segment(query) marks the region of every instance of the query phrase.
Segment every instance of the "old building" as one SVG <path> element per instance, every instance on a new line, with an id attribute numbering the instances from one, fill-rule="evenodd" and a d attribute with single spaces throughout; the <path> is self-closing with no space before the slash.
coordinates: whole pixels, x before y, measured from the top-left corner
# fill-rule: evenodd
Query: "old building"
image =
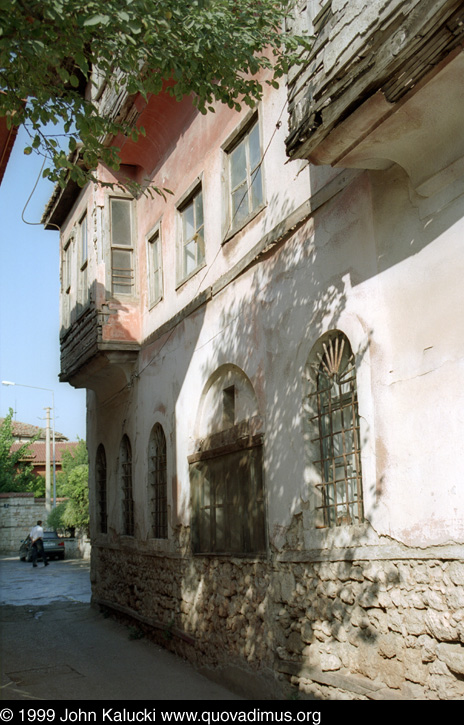
<path id="1" fill-rule="evenodd" d="M 12 430 L 14 441 L 11 448 L 12 452 L 16 452 L 25 444 L 29 443 L 29 447 L 24 460 L 33 467 L 33 473 L 38 476 L 46 476 L 47 453 L 46 434 L 46 430 L 34 425 L 21 422 L 16 420 L 12 422 Z M 62 468 L 62 456 L 64 451 L 68 451 L 73 455 L 78 444 L 77 442 L 70 442 L 67 437 L 55 430 L 55 466 L 56 472 L 61 472 Z M 53 444 L 50 442 L 50 461 L 53 461 Z M 0 424 L 1 426 L 5 418 L 0 418 Z"/>
<path id="2" fill-rule="evenodd" d="M 87 390 L 94 601 L 130 615 L 160 631 L 160 637 L 194 661 L 271 698 L 291 684 L 305 694 L 328 698 L 459 698 L 464 696 L 464 504 L 462 452 L 463 357 L 462 308 L 464 181 L 462 2 L 397 0 L 314 2 L 300 2 L 296 21 L 316 36 L 306 64 L 291 75 L 287 88 L 269 89 L 254 111 L 221 109 L 207 116 L 198 115 L 187 98 L 180 105 L 164 94 L 149 100 L 115 98 L 108 87 L 99 88 L 101 108 L 139 118 L 148 135 L 137 144 L 122 140 L 121 160 L 124 173 L 171 190 L 173 195 L 136 198 L 95 184 L 55 193 L 45 220 L 61 227 L 61 379 Z M 106 168 L 98 171 L 103 182 L 116 179 Z"/>

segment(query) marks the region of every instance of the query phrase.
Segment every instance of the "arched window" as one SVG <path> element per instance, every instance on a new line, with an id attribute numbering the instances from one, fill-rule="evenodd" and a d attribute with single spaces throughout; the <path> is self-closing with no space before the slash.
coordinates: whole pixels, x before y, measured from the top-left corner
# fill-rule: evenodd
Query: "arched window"
<path id="1" fill-rule="evenodd" d="M 349 341 L 344 333 L 334 329 L 319 341 L 315 357 L 312 361 L 310 374 L 312 379 L 311 406 L 312 414 L 310 418 L 312 451 L 316 453 L 313 462 L 318 472 L 320 481 L 316 486 L 319 490 L 318 507 L 322 512 L 322 526 L 329 527 L 361 523 L 363 519 L 363 502 L 359 419 L 355 362 Z"/>
<path id="2" fill-rule="evenodd" d="M 158 422 L 153 428 L 151 433 L 149 447 L 149 480 L 151 496 L 152 529 L 154 538 L 161 539 L 165 539 L 168 537 L 167 516 L 167 468 L 166 439 L 161 425 Z"/>
<path id="3" fill-rule="evenodd" d="M 107 477 L 106 456 L 104 447 L 101 443 L 97 449 L 96 460 L 96 480 L 97 494 L 98 516 L 99 533 L 107 533 Z"/>
<path id="4" fill-rule="evenodd" d="M 196 451 L 189 457 L 192 498 L 192 543 L 194 554 L 247 555 L 263 554 L 266 549 L 266 536 L 262 452 L 264 435 L 262 423 L 253 386 L 243 371 L 232 365 L 223 365 L 210 379 L 203 393 L 197 424 Z"/>
<path id="5" fill-rule="evenodd" d="M 120 455 L 119 464 L 120 478 L 123 500 L 123 534 L 129 536 L 134 536 L 134 506 L 133 493 L 132 470 L 132 459 L 131 446 L 128 437 L 125 435 L 122 440 L 120 448 Z"/>

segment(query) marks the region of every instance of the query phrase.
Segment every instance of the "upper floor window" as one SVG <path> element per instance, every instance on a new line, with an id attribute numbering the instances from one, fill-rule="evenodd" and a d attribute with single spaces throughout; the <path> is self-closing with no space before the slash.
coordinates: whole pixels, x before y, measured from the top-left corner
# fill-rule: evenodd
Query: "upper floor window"
<path id="1" fill-rule="evenodd" d="M 70 237 L 65 243 L 62 250 L 61 259 L 61 280 L 62 286 L 61 309 L 61 323 L 66 329 L 69 325 L 71 320 L 71 293 L 72 275 L 73 253 L 73 237 Z"/>
<path id="2" fill-rule="evenodd" d="M 148 265 L 149 308 L 155 305 L 162 297 L 162 263 L 161 240 L 161 229 L 159 224 L 156 229 L 148 239 L 147 245 Z"/>
<path id="3" fill-rule="evenodd" d="M 87 213 L 85 213 L 81 220 L 80 225 L 80 246 L 81 260 L 80 258 L 81 268 L 87 265 L 88 259 L 88 224 Z"/>
<path id="4" fill-rule="evenodd" d="M 88 276 L 88 217 L 86 212 L 79 223 L 79 239 L 80 271 L 80 279 L 79 283 L 80 291 L 80 301 L 83 306 L 89 301 Z"/>
<path id="5" fill-rule="evenodd" d="M 152 530 L 154 538 L 161 539 L 165 539 L 168 537 L 167 514 L 167 462 L 166 439 L 161 425 L 157 423 L 154 427 L 150 436 L 149 453 L 149 478 L 151 494 Z"/>
<path id="6" fill-rule="evenodd" d="M 181 281 L 187 278 L 196 271 L 204 264 L 205 258 L 203 202 L 202 190 L 201 186 L 197 186 L 195 190 L 178 208 L 180 220 L 180 243 L 179 247 L 180 263 L 179 276 Z"/>
<path id="7" fill-rule="evenodd" d="M 244 131 L 226 151 L 228 159 L 229 203 L 229 230 L 233 231 L 243 226 L 261 207 L 264 201 L 261 159 L 261 148 L 259 122 L 255 115 L 250 125 L 246 126 Z"/>
<path id="8" fill-rule="evenodd" d="M 71 265 L 72 245 L 72 237 L 68 239 L 63 248 L 62 257 L 62 291 L 67 294 L 71 293 L 70 292 L 71 286 L 71 279 L 72 269 Z"/>
<path id="9" fill-rule="evenodd" d="M 340 331 L 335 330 L 322 338 L 317 358 L 311 366 L 313 390 L 311 404 L 312 414 L 310 419 L 313 448 L 315 455 L 313 462 L 319 474 L 318 493 L 318 508 L 322 514 L 321 522 L 324 527 L 332 527 L 347 524 L 357 524 L 363 522 L 363 502 L 360 435 L 355 362 L 348 338 Z"/>
<path id="10" fill-rule="evenodd" d="M 132 218 L 132 203 L 130 199 L 112 198 L 110 202 L 110 226 L 111 248 L 111 278 L 113 294 L 132 294 L 134 290 L 133 241 Z"/>
<path id="11" fill-rule="evenodd" d="M 96 483 L 97 493 L 98 515 L 98 524 L 100 533 L 107 533 L 107 471 L 105 450 L 102 444 L 100 444 L 97 450 L 96 461 Z"/>
<path id="12" fill-rule="evenodd" d="M 120 448 L 119 470 L 123 501 L 123 534 L 130 536 L 134 535 L 135 526 L 134 511 L 133 487 L 132 470 L 132 457 L 131 446 L 128 437 L 125 435 L 122 440 Z"/>

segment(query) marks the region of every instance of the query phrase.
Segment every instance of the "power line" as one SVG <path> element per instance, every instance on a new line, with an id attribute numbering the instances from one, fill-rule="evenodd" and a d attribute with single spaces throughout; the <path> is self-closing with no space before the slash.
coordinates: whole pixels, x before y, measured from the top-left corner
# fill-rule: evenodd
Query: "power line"
<path id="1" fill-rule="evenodd" d="M 260 169 L 270 148 L 272 142 L 277 132 L 281 127 L 282 124 L 281 119 L 287 105 L 287 100 L 285 100 L 272 134 L 264 151 L 259 163 L 255 169 Z M 137 378 L 150 366 L 163 349 L 170 339 L 176 327 L 173 327 L 168 336 L 159 350 L 155 354 L 146 364 L 134 377 Z M 211 263 L 209 264 L 205 273 L 198 285 L 195 296 L 199 293 L 204 281 L 216 262 L 222 249 L 221 243 Z M 239 210 L 241 205 L 248 196 L 248 188 L 244 193 L 230 222 L 226 232 L 226 236 L 232 227 Z M 256 170 L 251 182 L 251 186 L 252 186 L 257 176 Z"/>

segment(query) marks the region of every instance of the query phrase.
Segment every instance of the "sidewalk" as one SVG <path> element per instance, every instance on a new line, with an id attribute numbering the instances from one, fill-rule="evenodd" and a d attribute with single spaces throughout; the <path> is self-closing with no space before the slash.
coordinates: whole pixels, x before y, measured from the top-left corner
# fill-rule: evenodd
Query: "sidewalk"
<path id="1" fill-rule="evenodd" d="M 89 563 L 81 560 L 54 561 L 45 569 L 41 564 L 35 569 L 15 558 L 0 557 L 1 641 L 2 676 L 0 692 L 1 700 L 107 700 L 238 700 L 242 699 L 221 686 L 202 676 L 189 664 L 145 639 L 131 639 L 135 630 L 106 617 L 90 606 Z"/>

